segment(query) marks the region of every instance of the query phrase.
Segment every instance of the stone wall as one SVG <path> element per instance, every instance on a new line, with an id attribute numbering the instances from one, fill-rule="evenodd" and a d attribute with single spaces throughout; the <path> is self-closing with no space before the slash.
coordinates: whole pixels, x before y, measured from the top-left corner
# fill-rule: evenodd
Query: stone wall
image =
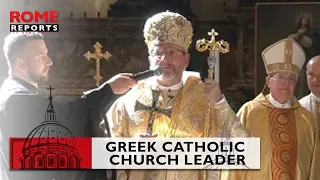
<path id="1" fill-rule="evenodd" d="M 206 78 L 206 58 L 208 53 L 200 53 L 194 48 L 196 40 L 204 38 L 209 39 L 207 33 L 214 27 L 219 33 L 218 40 L 222 39 L 230 42 L 230 53 L 220 55 L 220 85 L 233 108 L 237 110 L 244 102 L 253 98 L 254 94 L 254 31 L 253 27 L 254 9 L 242 10 L 232 1 L 218 0 L 214 3 L 202 0 L 200 4 L 197 0 L 158 1 L 152 0 L 137 0 L 133 1 L 125 0 L 101 0 L 97 1 L 85 0 L 59 0 L 42 2 L 43 0 L 11 0 L 1 19 L 5 27 L 9 27 L 8 18 L 9 11 L 14 6 L 16 10 L 31 9 L 45 10 L 54 8 L 60 11 L 60 32 L 55 34 L 46 34 L 45 36 L 50 56 L 54 63 L 50 72 L 50 80 L 41 86 L 40 94 L 48 94 L 46 88 L 50 85 L 56 88 L 53 92 L 56 98 L 68 100 L 78 97 L 84 91 L 94 87 L 96 83 L 93 77 L 96 72 L 96 64 L 94 60 L 88 61 L 83 55 L 89 50 L 92 54 L 94 50 L 92 46 L 98 41 L 103 47 L 103 52 L 107 51 L 113 56 L 107 61 L 101 59 L 101 74 L 103 78 L 102 83 L 114 75 L 121 72 L 129 72 L 136 73 L 148 69 L 148 58 L 147 49 L 144 43 L 142 34 L 144 23 L 149 15 L 168 9 L 183 14 L 194 24 L 194 37 L 190 50 L 191 58 L 188 70 L 198 71 Z M 3 56 L 2 60 L 0 77 L 7 74 Z M 4 37 L 9 28 L 2 28 L 0 35 Z"/>

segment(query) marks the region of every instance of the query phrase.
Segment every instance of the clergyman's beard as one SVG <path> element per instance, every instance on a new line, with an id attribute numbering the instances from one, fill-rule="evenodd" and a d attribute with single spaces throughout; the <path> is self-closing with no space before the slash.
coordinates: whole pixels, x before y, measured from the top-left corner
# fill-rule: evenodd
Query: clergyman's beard
<path id="1" fill-rule="evenodd" d="M 34 73 L 30 72 L 28 72 L 28 75 L 32 81 L 39 83 L 46 82 L 48 79 L 48 75 L 38 75 Z"/>
<path id="2" fill-rule="evenodd" d="M 177 75 L 175 72 L 171 72 L 169 73 L 164 73 L 161 75 L 161 79 L 165 81 L 170 81 L 175 79 Z"/>
<path id="3" fill-rule="evenodd" d="M 183 72 L 187 69 L 185 67 L 184 69 L 181 73 L 181 75 L 179 72 L 175 71 L 175 70 L 169 73 L 165 73 L 167 74 L 163 73 L 161 76 L 161 80 L 166 82 L 171 81 L 175 81 L 178 76 L 182 76 L 179 78 L 183 78 L 182 77 Z"/>

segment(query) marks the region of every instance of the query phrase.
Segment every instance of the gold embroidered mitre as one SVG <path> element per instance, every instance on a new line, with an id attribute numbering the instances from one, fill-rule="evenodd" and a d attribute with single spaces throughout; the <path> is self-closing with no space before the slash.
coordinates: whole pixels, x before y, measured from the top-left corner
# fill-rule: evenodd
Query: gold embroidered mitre
<path id="1" fill-rule="evenodd" d="M 186 18 L 181 15 L 177 13 L 167 11 L 165 12 L 159 13 L 153 16 L 146 21 L 144 28 L 144 34 L 145 42 L 149 48 L 160 43 L 169 43 L 174 44 L 180 46 L 187 52 L 192 40 L 193 33 L 193 29 L 191 24 Z"/>
<path id="2" fill-rule="evenodd" d="M 262 55 L 267 73 L 269 75 L 274 73 L 283 72 L 292 72 L 298 77 L 300 71 L 306 60 L 306 56 L 304 51 L 302 47 L 295 41 L 291 39 L 283 39 L 275 43 L 266 48 L 262 53 Z"/>

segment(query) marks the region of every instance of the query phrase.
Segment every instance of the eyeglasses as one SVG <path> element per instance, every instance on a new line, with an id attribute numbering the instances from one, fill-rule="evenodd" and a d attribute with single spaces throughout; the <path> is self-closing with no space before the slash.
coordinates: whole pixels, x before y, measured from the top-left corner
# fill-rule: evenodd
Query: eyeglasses
<path id="1" fill-rule="evenodd" d="M 272 76 L 276 81 L 281 82 L 283 83 L 287 81 L 289 84 L 295 84 L 296 82 L 296 78 L 292 77 L 287 77 L 283 75 L 274 75 L 276 76 Z"/>
<path id="2" fill-rule="evenodd" d="M 157 58 L 157 59 L 161 59 L 165 56 L 170 57 L 175 56 L 181 54 L 185 54 L 185 52 L 179 50 L 173 49 L 169 49 L 171 50 L 163 51 L 159 51 L 161 50 L 154 51 L 150 53 L 151 56 Z"/>

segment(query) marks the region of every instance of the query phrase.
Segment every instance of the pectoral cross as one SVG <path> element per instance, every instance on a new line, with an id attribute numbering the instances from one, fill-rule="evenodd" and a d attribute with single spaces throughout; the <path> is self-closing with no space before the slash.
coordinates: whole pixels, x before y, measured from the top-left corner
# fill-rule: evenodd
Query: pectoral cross
<path id="1" fill-rule="evenodd" d="M 103 78 L 100 74 L 100 59 L 106 59 L 108 61 L 111 56 L 112 56 L 107 50 L 103 55 L 102 52 L 102 47 L 103 47 L 99 42 L 95 42 L 97 43 L 93 46 L 95 50 L 95 52 L 93 54 L 89 51 L 85 54 L 84 55 L 87 59 L 89 61 L 92 59 L 96 60 L 96 76 L 95 74 L 94 78 L 96 81 L 96 85 L 97 87 L 100 86 L 100 82 Z"/>
<path id="2" fill-rule="evenodd" d="M 169 117 L 170 119 L 172 110 L 171 108 L 162 109 L 159 107 L 157 105 L 161 91 L 156 90 L 152 90 L 152 102 L 151 106 L 148 106 L 144 105 L 138 101 L 136 101 L 135 108 L 134 110 L 137 111 L 141 110 L 150 112 L 149 113 L 149 116 L 146 133 L 139 136 L 144 137 L 154 137 L 157 135 L 153 134 L 153 125 L 155 118 L 155 114 L 158 113 L 163 114 Z"/>
<path id="3" fill-rule="evenodd" d="M 208 78 L 213 79 L 214 79 L 215 68 L 215 64 L 217 63 L 216 51 L 223 53 L 225 53 L 229 52 L 229 43 L 223 40 L 217 41 L 216 42 L 215 36 L 216 36 L 220 35 L 215 31 L 214 27 L 209 33 L 208 31 L 208 35 L 211 36 L 211 40 L 207 40 L 203 39 L 197 41 L 196 44 L 196 48 L 199 52 L 203 52 L 207 50 L 209 50 L 209 56 L 207 59 L 208 67 L 209 65 L 208 72 Z"/>

